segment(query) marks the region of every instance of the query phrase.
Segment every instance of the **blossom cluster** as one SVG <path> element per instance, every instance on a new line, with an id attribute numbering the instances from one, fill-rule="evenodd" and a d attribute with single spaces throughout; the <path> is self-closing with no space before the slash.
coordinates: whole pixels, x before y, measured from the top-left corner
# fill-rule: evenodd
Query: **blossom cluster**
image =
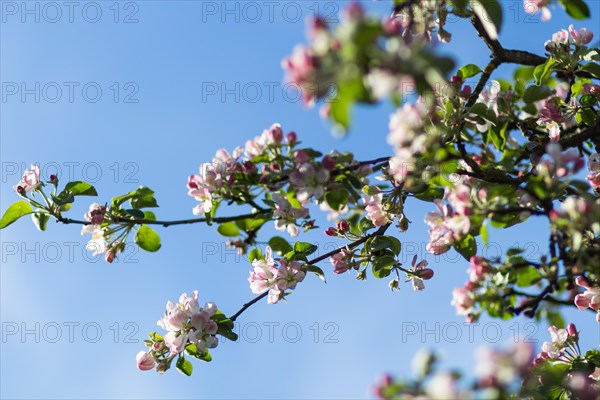
<path id="1" fill-rule="evenodd" d="M 479 256 L 472 256 L 470 259 L 470 266 L 467 271 L 469 274 L 469 280 L 461 287 L 454 289 L 452 294 L 453 298 L 451 303 L 455 308 L 458 315 L 465 315 L 467 322 L 473 322 L 477 315 L 474 308 L 476 297 L 476 290 L 481 287 L 482 282 L 488 274 L 492 271 L 492 267 L 487 259 Z"/>
<path id="2" fill-rule="evenodd" d="M 208 301 L 202 309 L 199 305 L 198 298 L 198 291 L 193 291 L 190 297 L 185 292 L 180 296 L 178 304 L 168 301 L 164 315 L 156 324 L 168 332 L 164 337 L 156 334 L 150 334 L 152 340 L 145 342 L 149 347 L 148 352 L 139 352 L 136 358 L 138 369 L 143 370 L 149 370 L 155 367 L 157 371 L 162 373 L 169 369 L 172 361 L 177 356 L 187 350 L 197 358 L 205 359 L 208 354 L 208 349 L 216 348 L 219 340 L 216 336 L 218 329 L 217 323 L 212 319 L 218 311 L 216 304 Z M 188 347 L 193 344 L 193 351 Z"/>
<path id="3" fill-rule="evenodd" d="M 445 196 L 446 202 L 437 198 L 434 202 L 438 211 L 430 212 L 425 216 L 425 223 L 430 226 L 429 235 L 429 242 L 426 248 L 428 252 L 436 255 L 446 253 L 455 242 L 460 240 L 468 234 L 471 227 L 471 222 L 469 217 L 471 214 L 471 188 L 467 183 L 462 183 L 452 189 L 447 187 Z"/>
<path id="4" fill-rule="evenodd" d="M 252 261 L 253 268 L 248 279 L 252 293 L 261 294 L 268 290 L 268 304 L 275 304 L 285 296 L 288 289 L 292 290 L 296 288 L 297 283 L 304 281 L 306 273 L 300 262 L 283 259 L 274 259 L 272 255 L 272 251 L 271 247 L 267 246 L 264 259 L 256 259 Z"/>

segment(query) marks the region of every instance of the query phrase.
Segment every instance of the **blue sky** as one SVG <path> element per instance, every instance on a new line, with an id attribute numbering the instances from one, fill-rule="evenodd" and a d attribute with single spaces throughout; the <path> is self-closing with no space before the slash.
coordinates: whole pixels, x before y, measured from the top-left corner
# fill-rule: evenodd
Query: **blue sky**
<path id="1" fill-rule="evenodd" d="M 2 324 L 0 392 L 1 398 L 368 398 L 373 382 L 381 372 L 409 374 L 409 360 L 420 347 L 442 349 L 445 365 L 468 368 L 472 365 L 472 349 L 490 342 L 502 345 L 514 339 L 515 332 L 533 333 L 533 339 L 546 340 L 548 332 L 524 319 L 502 322 L 483 319 L 471 332 L 450 306 L 451 289 L 465 283 L 467 263 L 453 252 L 437 259 L 423 252 L 428 236 L 421 218 L 432 206 L 423 202 L 408 203 L 409 215 L 415 222 L 402 238 L 406 262 L 417 252 L 428 259 L 437 274 L 423 293 L 414 293 L 408 284 L 398 293 L 390 293 L 385 280 L 356 281 L 352 275 L 334 276 L 329 272 L 327 286 L 313 276 L 303 282 L 285 304 L 258 303 L 240 319 L 241 342 L 223 342 L 213 353 L 213 363 L 194 363 L 194 375 L 188 379 L 174 370 L 163 376 L 137 371 L 134 358 L 148 332 L 153 331 L 167 301 L 198 288 L 201 299 L 214 301 L 229 315 L 252 297 L 246 278 L 251 265 L 226 249 L 215 228 L 197 225 L 159 229 L 163 249 L 154 255 L 131 250 L 112 266 L 86 254 L 79 227 L 50 224 L 46 232 L 38 232 L 27 218 L 1 232 L 2 255 L 0 308 Z M 284 92 L 280 60 L 304 39 L 304 19 L 318 10 L 332 18 L 345 3 L 308 1 L 293 2 L 150 1 L 77 3 L 72 10 L 58 2 L 58 8 L 45 2 L 0 2 L 1 143 L 2 175 L 0 198 L 2 212 L 17 198 L 12 189 L 25 166 L 37 161 L 48 174 L 57 171 L 65 179 L 86 179 L 96 185 L 101 202 L 145 184 L 156 191 L 161 219 L 189 218 L 196 201 L 186 195 L 185 180 L 220 147 L 233 149 L 277 121 L 286 131 L 294 130 L 305 144 L 326 151 L 334 148 L 354 152 L 359 160 L 390 154 L 386 139 L 390 105 L 355 109 L 353 130 L 342 140 L 334 138 L 316 110 L 306 110 L 291 92 Z M 551 22 L 528 21 L 519 1 L 506 1 L 502 45 L 542 53 L 544 40 L 570 23 L 560 8 L 554 9 Z M 532 220 L 510 231 L 491 230 L 489 256 L 518 242 L 533 256 L 546 250 L 546 224 Z M 454 39 L 439 50 L 457 55 L 460 64 L 475 63 L 483 66 L 488 59 L 487 49 L 463 22 L 447 25 Z M 598 327 L 589 313 L 566 313 L 581 330 L 585 346 L 597 346 Z M 576 23 L 576 27 L 599 28 L 600 2 L 591 2 L 592 20 Z M 326 252 L 336 245 L 318 231 L 302 238 L 322 244 Z M 93 199 L 79 199 L 70 215 L 79 219 Z M 374 12 L 388 13 L 390 2 L 364 3 Z M 502 66 L 497 76 L 510 77 L 511 66 Z"/>

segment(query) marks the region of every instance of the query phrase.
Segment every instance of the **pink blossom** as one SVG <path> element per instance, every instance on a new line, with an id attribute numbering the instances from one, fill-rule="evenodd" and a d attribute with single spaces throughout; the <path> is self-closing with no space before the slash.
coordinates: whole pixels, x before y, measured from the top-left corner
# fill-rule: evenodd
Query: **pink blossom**
<path id="1" fill-rule="evenodd" d="M 474 294 L 467 286 L 462 287 L 453 289 L 453 299 L 451 303 L 455 308 L 458 315 L 466 315 L 470 314 L 473 309 L 474 303 L 475 303 Z"/>
<path id="2" fill-rule="evenodd" d="M 106 206 L 99 203 L 94 203 L 90 205 L 88 212 L 84 213 L 84 218 L 89 222 L 94 225 L 99 225 L 103 223 L 104 219 L 104 214 L 106 211 Z"/>
<path id="3" fill-rule="evenodd" d="M 290 175 L 290 181 L 296 190 L 296 198 L 305 206 L 313 197 L 317 200 L 323 199 L 325 188 L 329 180 L 330 174 L 329 170 L 322 165 L 305 162 L 297 167 Z"/>
<path id="4" fill-rule="evenodd" d="M 177 335 L 175 331 L 169 331 L 164 337 L 164 341 L 166 346 L 168 347 L 171 354 L 176 354 L 181 353 L 184 349 L 187 343 L 187 335 L 181 334 Z"/>
<path id="5" fill-rule="evenodd" d="M 470 259 L 470 266 L 467 271 L 470 276 L 470 280 L 474 282 L 478 282 L 480 280 L 485 277 L 485 275 L 490 271 L 489 261 L 483 257 L 477 256 L 472 256 Z"/>
<path id="6" fill-rule="evenodd" d="M 345 272 L 352 268 L 357 268 L 358 264 L 353 261 L 354 255 L 350 250 L 344 248 L 339 252 L 332 256 L 329 260 L 333 264 L 334 268 L 334 274 L 340 274 Z"/>
<path id="7" fill-rule="evenodd" d="M 297 84 L 300 88 L 302 92 L 305 105 L 311 105 L 314 103 L 315 99 L 314 87 L 316 83 L 316 70 L 318 59 L 313 51 L 303 46 L 297 46 L 290 57 L 283 60 L 282 66 L 286 71 L 287 74 L 286 79 L 288 82 Z"/>
<path id="8" fill-rule="evenodd" d="M 596 98 L 600 98 L 600 85 L 594 85 L 587 83 L 582 85 L 582 95 L 586 95 L 590 94 L 595 96 Z"/>
<path id="9" fill-rule="evenodd" d="M 260 294 L 269 288 L 274 285 L 277 268 L 275 267 L 275 263 L 272 257 L 272 252 L 270 247 L 267 247 L 266 252 L 265 259 L 255 259 L 252 263 L 254 270 L 250 272 L 250 276 L 248 279 L 252 292 L 256 294 Z"/>
<path id="10" fill-rule="evenodd" d="M 541 125 L 546 124 L 550 124 L 554 122 L 561 122 L 565 119 L 560 111 L 559 106 L 556 101 L 549 101 L 545 100 L 543 104 L 544 104 L 543 108 L 540 111 L 541 116 L 537 122 Z"/>
<path id="11" fill-rule="evenodd" d="M 584 310 L 588 308 L 597 311 L 596 318 L 597 321 L 600 322 L 600 288 L 592 286 L 589 280 L 582 276 L 578 276 L 575 283 L 586 290 L 582 293 L 576 295 L 575 300 L 575 304 L 580 310 Z"/>
<path id="12" fill-rule="evenodd" d="M 433 277 L 433 270 L 426 268 L 428 266 L 428 262 L 425 259 L 417 263 L 417 254 L 415 254 L 412 260 L 411 264 L 412 268 L 411 270 L 412 274 L 410 277 L 414 291 L 421 291 L 425 289 L 424 280 L 427 280 Z"/>
<path id="13" fill-rule="evenodd" d="M 593 38 L 593 33 L 586 28 L 582 28 L 579 30 L 575 29 L 572 23 L 569 27 L 569 32 L 572 40 L 574 44 L 581 46 L 585 45 L 591 42 Z"/>
<path id="14" fill-rule="evenodd" d="M 600 187 L 600 154 L 596 153 L 591 155 L 590 156 L 587 164 L 589 172 L 586 178 L 591 184 L 592 188 L 596 189 Z"/>
<path id="15" fill-rule="evenodd" d="M 296 261 L 290 261 L 283 259 L 279 261 L 280 266 L 275 273 L 276 285 L 278 289 L 284 291 L 288 289 L 295 289 L 297 284 L 298 283 L 303 281 L 305 277 L 305 272 L 304 272 L 300 263 Z"/>
<path id="16" fill-rule="evenodd" d="M 429 212 L 425 217 L 425 221 L 430 227 L 429 233 L 430 239 L 426 248 L 428 252 L 438 255 L 444 253 L 453 245 L 456 240 L 459 240 L 469 233 L 471 225 L 469 217 L 455 213 L 451 206 L 436 198 L 434 202 L 438 210 L 434 212 Z"/>
<path id="17" fill-rule="evenodd" d="M 36 164 L 32 164 L 29 169 L 25 170 L 21 180 L 18 184 L 12 187 L 17 193 L 24 192 L 28 192 L 32 190 L 36 190 L 42 183 L 40 179 L 40 167 Z"/>
<path id="18" fill-rule="evenodd" d="M 384 210 L 383 202 L 383 195 L 380 193 L 372 195 L 367 195 L 363 194 L 363 199 L 365 210 L 367 214 L 366 218 L 372 222 L 374 226 L 381 226 L 386 224 L 392 221 L 392 218 L 389 213 Z"/>
<path id="19" fill-rule="evenodd" d="M 137 368 L 144 371 L 153 369 L 155 365 L 155 361 L 151 354 L 143 351 L 139 351 L 136 357 Z"/>
<path id="20" fill-rule="evenodd" d="M 556 44 L 562 45 L 563 44 L 567 44 L 569 39 L 569 32 L 566 30 L 562 29 L 562 30 L 553 34 L 552 38 L 552 42 Z"/>
<path id="21" fill-rule="evenodd" d="M 447 199 L 452 205 L 455 211 L 459 214 L 467 216 L 471 214 L 471 187 L 467 185 L 463 184 L 459 184 L 453 189 L 447 189 L 446 194 Z"/>
<path id="22" fill-rule="evenodd" d="M 275 228 L 280 231 L 286 230 L 293 237 L 297 236 L 299 232 L 299 228 L 295 225 L 298 218 L 304 218 L 308 216 L 309 210 L 305 208 L 298 209 L 293 207 L 287 199 L 287 198 L 279 193 L 273 193 L 272 198 L 275 203 L 275 208 L 273 212 L 273 216 L 275 220 Z"/>
<path id="23" fill-rule="evenodd" d="M 524 0 L 524 9 L 526 13 L 531 14 L 535 14 L 541 11 L 541 17 L 542 21 L 547 21 L 551 19 L 551 12 L 547 6 L 550 0 Z"/>

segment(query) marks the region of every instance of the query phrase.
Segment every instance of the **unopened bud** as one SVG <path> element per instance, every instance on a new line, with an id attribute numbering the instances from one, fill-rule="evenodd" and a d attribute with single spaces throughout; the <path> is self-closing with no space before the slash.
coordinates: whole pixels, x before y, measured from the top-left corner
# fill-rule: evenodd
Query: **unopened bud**
<path id="1" fill-rule="evenodd" d="M 568 334 L 570 337 L 575 337 L 573 338 L 578 339 L 578 333 L 576 327 L 573 323 L 570 323 L 566 328 L 566 330 Z"/>
<path id="2" fill-rule="evenodd" d="M 429 268 L 426 268 L 418 272 L 419 278 L 420 278 L 424 280 L 427 280 L 431 279 L 434 275 L 434 271 L 433 270 Z"/>
<path id="3" fill-rule="evenodd" d="M 337 229 L 343 232 L 345 232 L 349 230 L 350 228 L 348 222 L 345 220 L 340 220 L 337 225 Z"/>
<path id="4" fill-rule="evenodd" d="M 335 168 L 336 164 L 336 160 L 328 155 L 327 155 L 323 157 L 322 162 L 323 166 L 328 170 L 331 171 Z"/>
<path id="5" fill-rule="evenodd" d="M 297 141 L 297 135 L 295 132 L 291 131 L 286 135 L 286 139 L 287 143 L 291 146 L 295 145 Z"/>
<path id="6" fill-rule="evenodd" d="M 335 228 L 331 227 L 330 227 L 325 230 L 325 234 L 332 237 L 337 236 L 337 230 Z"/>

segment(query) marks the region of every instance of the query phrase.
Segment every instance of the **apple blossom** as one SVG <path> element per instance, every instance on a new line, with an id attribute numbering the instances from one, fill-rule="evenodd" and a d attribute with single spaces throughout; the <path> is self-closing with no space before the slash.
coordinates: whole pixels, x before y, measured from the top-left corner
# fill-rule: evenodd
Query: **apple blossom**
<path id="1" fill-rule="evenodd" d="M 276 260 L 273 259 L 271 247 L 267 246 L 264 259 L 255 259 L 252 263 L 254 268 L 250 273 L 248 280 L 252 291 L 257 294 L 262 294 L 268 290 L 268 304 L 276 304 L 284 295 L 287 289 L 295 289 L 298 282 L 302 282 L 305 276 L 305 272 L 300 262 L 283 259 L 278 259 L 279 267 L 276 266 Z"/>
<path id="2" fill-rule="evenodd" d="M 456 309 L 457 315 L 466 315 L 469 319 L 469 314 L 471 314 L 475 303 L 475 299 L 473 291 L 473 286 L 468 283 L 464 286 L 459 288 L 455 288 L 452 293 L 453 299 L 451 303 Z"/>
<path id="3" fill-rule="evenodd" d="M 600 154 L 596 153 L 591 155 L 590 156 L 587 164 L 589 172 L 586 178 L 590 183 L 590 184 L 594 190 L 600 187 Z"/>
<path id="4" fill-rule="evenodd" d="M 536 14 L 541 11 L 541 21 L 549 21 L 552 15 L 551 12 L 547 6 L 551 0 L 524 0 L 524 9 L 526 13 L 531 14 Z"/>
<path id="5" fill-rule="evenodd" d="M 417 263 L 417 259 L 418 255 L 416 253 L 412 260 L 411 265 L 412 267 L 410 271 L 409 279 L 411 280 L 414 291 L 421 291 L 425 289 L 424 280 L 430 280 L 433 276 L 433 271 L 429 268 L 425 268 L 428 266 L 428 262 L 425 259 Z"/>
<path id="6" fill-rule="evenodd" d="M 577 294 L 575 298 L 575 304 L 580 310 L 584 310 L 589 308 L 596 311 L 596 319 L 600 324 L 600 287 L 596 286 L 592 286 L 589 280 L 582 276 L 578 276 L 576 279 L 576 284 L 586 290 L 583 293 Z"/>
<path id="7" fill-rule="evenodd" d="M 383 201 L 383 193 L 375 193 L 377 194 L 369 195 L 363 194 L 362 198 L 364 205 L 365 210 L 367 214 L 366 218 L 370 220 L 374 226 L 381 226 L 391 222 L 393 219 L 393 215 L 389 214 L 384 208 Z"/>
<path id="8" fill-rule="evenodd" d="M 140 351 L 136 356 L 136 358 L 137 368 L 144 371 L 153 369 L 155 365 L 155 361 L 153 357 L 152 357 L 150 353 L 142 351 Z"/>
<path id="9" fill-rule="evenodd" d="M 340 251 L 332 256 L 331 256 L 329 260 L 334 267 L 334 273 L 339 274 L 343 273 L 353 268 L 358 270 L 358 263 L 354 262 L 354 254 L 349 250 L 344 248 Z"/>
<path id="10" fill-rule="evenodd" d="M 582 46 L 587 44 L 591 42 L 593 38 L 593 33 L 586 28 L 582 28 L 579 30 L 575 29 L 573 24 L 571 24 L 568 29 L 572 42 L 578 46 Z"/>
<path id="11" fill-rule="evenodd" d="M 26 193 L 39 188 L 42 184 L 40 177 L 40 169 L 38 164 L 32 164 L 29 169 L 25 169 L 24 173 L 20 182 L 16 184 L 13 188 L 18 194 Z"/>
<path id="12" fill-rule="evenodd" d="M 279 193 L 273 193 L 272 198 L 275 203 L 275 207 L 273 212 L 273 216 L 275 219 L 275 228 L 280 231 L 286 230 L 293 237 L 298 236 L 299 230 L 296 224 L 298 218 L 306 218 L 309 214 L 309 210 L 305 208 L 294 208 L 285 196 Z"/>

